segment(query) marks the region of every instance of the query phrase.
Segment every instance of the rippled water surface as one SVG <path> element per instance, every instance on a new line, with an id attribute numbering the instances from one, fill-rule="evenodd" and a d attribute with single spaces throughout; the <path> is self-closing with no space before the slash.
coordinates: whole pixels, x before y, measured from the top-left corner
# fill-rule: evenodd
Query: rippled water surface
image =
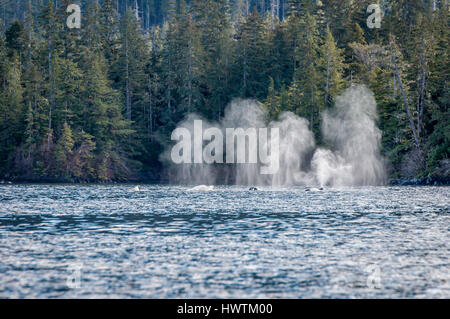
<path id="1" fill-rule="evenodd" d="M 449 187 L 385 187 L 330 189 L 306 192 L 305 188 L 265 189 L 255 192 L 239 187 L 220 187 L 208 192 L 190 191 L 188 187 L 140 186 L 140 191 L 134 191 L 132 186 L 0 185 L 0 297 L 5 298 L 304 298 L 369 298 L 374 297 L 417 298 L 450 298 L 450 248 Z"/>

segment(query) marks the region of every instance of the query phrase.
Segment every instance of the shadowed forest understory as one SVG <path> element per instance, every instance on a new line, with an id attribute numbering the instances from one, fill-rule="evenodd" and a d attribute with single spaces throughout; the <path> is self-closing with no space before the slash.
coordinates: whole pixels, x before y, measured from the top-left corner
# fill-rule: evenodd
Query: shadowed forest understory
<path id="1" fill-rule="evenodd" d="M 228 104 L 236 98 L 256 100 L 267 112 L 269 121 L 277 120 L 280 114 L 289 111 L 306 119 L 319 145 L 330 145 L 321 133 L 324 112 L 334 106 L 336 98 L 353 85 L 364 84 L 374 92 L 378 108 L 378 126 L 382 132 L 382 152 L 388 163 L 387 169 L 391 179 L 448 183 L 450 174 L 450 142 L 448 30 L 448 0 L 389 1 L 323 0 L 265 0 L 259 1 L 229 0 L 127 0 L 70 1 L 66 0 L 0 0 L 0 179 L 17 181 L 58 182 L 164 181 L 164 166 L 161 155 L 170 141 L 171 133 L 187 114 L 195 113 L 212 122 L 220 122 Z M 81 29 L 68 29 L 66 22 L 70 3 L 81 3 Z M 367 7 L 378 2 L 383 12 L 381 28 L 369 28 Z"/>

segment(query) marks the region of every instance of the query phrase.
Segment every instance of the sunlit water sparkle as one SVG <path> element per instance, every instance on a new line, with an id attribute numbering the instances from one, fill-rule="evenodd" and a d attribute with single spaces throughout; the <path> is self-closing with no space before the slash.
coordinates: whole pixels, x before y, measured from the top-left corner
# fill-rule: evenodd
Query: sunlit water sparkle
<path id="1" fill-rule="evenodd" d="M 140 185 L 140 191 L 133 191 L 134 185 L 94 185 L 84 186 L 54 185 L 0 185 L 0 298 L 373 298 L 387 297 L 402 298 L 450 298 L 450 204 L 448 187 L 374 187 L 329 189 L 307 192 L 304 187 L 279 189 L 265 188 L 253 193 L 242 187 L 216 187 L 214 191 L 200 192 L 190 191 L 188 187 L 152 186 Z M 67 285 L 74 268 L 80 269 L 77 286 Z M 373 269 L 379 269 L 379 276 L 373 281 Z"/>

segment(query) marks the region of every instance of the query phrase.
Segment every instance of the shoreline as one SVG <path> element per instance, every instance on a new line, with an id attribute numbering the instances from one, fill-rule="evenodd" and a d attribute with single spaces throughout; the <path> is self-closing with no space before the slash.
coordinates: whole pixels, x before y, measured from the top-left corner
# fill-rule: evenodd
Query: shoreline
<path id="1" fill-rule="evenodd" d="M 32 180 L 21 179 L 19 180 L 12 180 L 0 179 L 0 185 L 24 185 L 28 184 L 43 185 L 55 185 L 59 184 L 72 185 L 140 185 L 176 185 L 171 183 L 167 180 L 125 180 L 93 181 L 73 181 L 48 179 Z M 388 183 L 379 186 L 450 186 L 450 177 L 442 178 L 429 178 L 399 179 L 390 179 Z M 231 185 L 222 185 L 226 187 Z"/>

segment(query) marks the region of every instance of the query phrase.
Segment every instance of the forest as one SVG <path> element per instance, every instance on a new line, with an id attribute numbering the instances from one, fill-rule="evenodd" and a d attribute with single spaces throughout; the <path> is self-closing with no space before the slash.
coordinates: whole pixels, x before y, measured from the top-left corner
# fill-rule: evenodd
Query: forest
<path id="1" fill-rule="evenodd" d="M 378 125 L 382 133 L 382 150 L 391 179 L 449 183 L 450 117 L 449 111 L 448 0 L 383 1 L 369 0 L 167 0 L 12 0 L 0 0 L 0 180 L 43 182 L 91 182 L 164 181 L 164 165 L 161 155 L 174 127 L 192 111 L 211 121 L 219 121 L 224 115 L 225 107 L 235 98 L 255 99 L 267 110 L 271 121 L 286 110 L 308 119 L 318 143 L 326 144 L 321 135 L 322 113 L 333 106 L 336 97 L 351 85 L 364 84 L 374 92 L 378 107 Z M 81 4 L 81 28 L 68 28 L 66 8 L 73 3 Z M 371 28 L 368 23 L 368 5 L 379 4 L 382 13 L 381 28 Z"/>

